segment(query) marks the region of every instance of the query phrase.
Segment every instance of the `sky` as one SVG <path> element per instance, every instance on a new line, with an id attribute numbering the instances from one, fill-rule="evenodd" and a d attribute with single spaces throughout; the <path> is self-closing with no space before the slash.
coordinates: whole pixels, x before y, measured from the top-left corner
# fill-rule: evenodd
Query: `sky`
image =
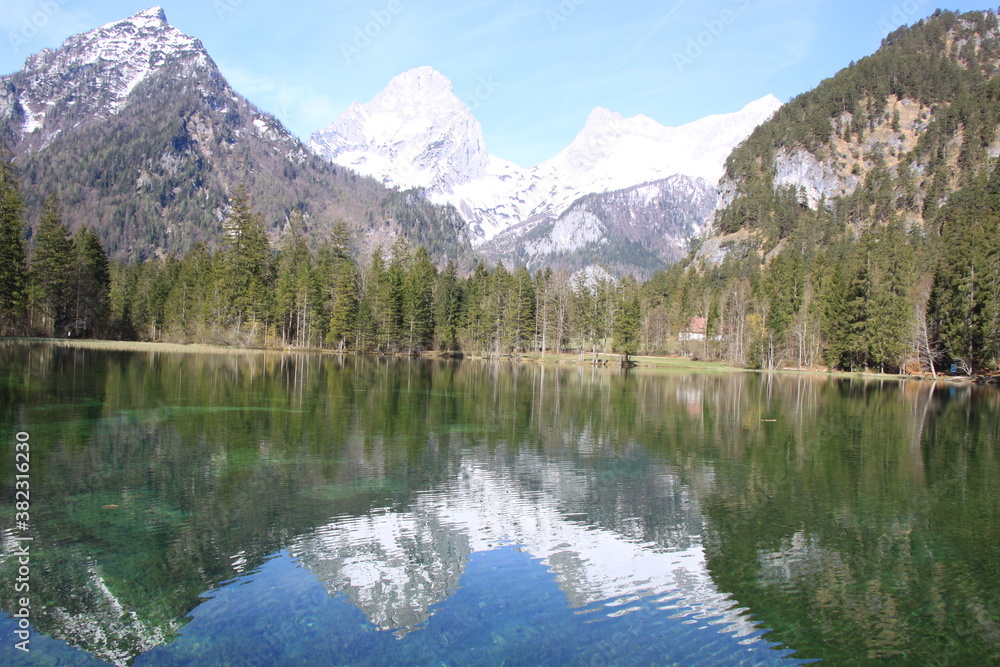
<path id="1" fill-rule="evenodd" d="M 932 0 L 578 0 L 304 0 L 285 4 L 258 0 L 159 0 L 170 24 L 201 40 L 232 86 L 302 139 L 332 122 L 354 101 L 367 102 L 395 75 L 427 64 L 451 79 L 455 92 L 480 120 L 489 152 L 526 167 L 551 158 L 569 144 L 598 105 L 627 116 L 643 114 L 667 126 L 677 126 L 712 114 L 732 112 L 770 93 L 784 102 L 812 88 L 847 65 L 877 50 L 883 37 L 898 25 L 915 23 L 940 7 L 960 11 L 983 10 L 991 5 L 954 1 L 942 6 Z M 129 16 L 157 4 L 157 0 L 0 0 L 0 75 L 20 70 L 28 54 L 58 46 L 68 37 Z"/>

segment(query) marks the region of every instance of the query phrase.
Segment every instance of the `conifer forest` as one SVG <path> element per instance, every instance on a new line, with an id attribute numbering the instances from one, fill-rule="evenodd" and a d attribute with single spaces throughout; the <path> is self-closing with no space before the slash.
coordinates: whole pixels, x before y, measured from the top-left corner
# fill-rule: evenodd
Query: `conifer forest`
<path id="1" fill-rule="evenodd" d="M 246 190 L 235 192 L 224 227 L 224 243 L 215 252 L 198 243 L 188 253 L 128 263 L 111 261 L 94 230 L 82 228 L 72 235 L 63 223 L 59 197 L 48 195 L 35 225 L 25 220 L 16 170 L 9 157 L 0 166 L 0 249 L 2 253 L 0 324 L 3 334 L 220 344 L 247 347 L 330 349 L 342 352 L 415 355 L 430 351 L 448 354 L 515 358 L 528 353 L 651 355 L 683 354 L 755 368 L 819 368 L 909 373 L 937 372 L 950 363 L 968 374 L 994 370 L 1000 357 L 1000 174 L 962 188 L 943 209 L 941 233 L 935 240 L 905 229 L 893 215 L 856 236 L 836 233 L 837 215 L 806 208 L 776 193 L 773 203 L 815 218 L 782 240 L 800 251 L 779 253 L 764 265 L 737 244 L 721 263 L 703 264 L 691 257 L 644 282 L 581 271 L 574 275 L 479 263 L 465 276 L 452 264 L 436 267 L 426 249 L 399 240 L 388 250 L 357 258 L 347 227 L 341 222 L 314 252 L 306 242 L 301 215 L 293 213 L 279 240 L 271 242 Z M 707 321 L 701 336 L 684 336 L 695 317 Z"/>

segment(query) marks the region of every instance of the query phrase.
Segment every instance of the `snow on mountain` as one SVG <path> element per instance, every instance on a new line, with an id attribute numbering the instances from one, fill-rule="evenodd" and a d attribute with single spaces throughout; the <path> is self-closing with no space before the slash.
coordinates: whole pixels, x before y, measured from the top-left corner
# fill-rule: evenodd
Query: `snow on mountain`
<path id="1" fill-rule="evenodd" d="M 532 270 L 545 267 L 570 270 L 592 264 L 595 257 L 617 274 L 647 277 L 681 259 L 689 250 L 691 240 L 702 235 L 711 219 L 718 200 L 718 190 L 704 179 L 676 174 L 663 179 L 609 192 L 589 194 L 575 201 L 559 217 L 539 216 L 502 232 L 479 247 L 479 252 L 491 260 L 525 265 Z"/>
<path id="2" fill-rule="evenodd" d="M 27 57 L 24 68 L 18 73 L 2 79 L 15 79 L 5 92 L 9 94 L 11 87 L 18 89 L 16 99 L 0 101 L 6 116 L 10 113 L 20 114 L 20 127 L 15 129 L 18 141 L 33 133 L 38 133 L 30 143 L 30 149 L 36 150 L 45 146 L 61 131 L 71 129 L 83 117 L 100 118 L 116 114 L 129 94 L 149 76 L 169 64 L 184 63 L 187 69 L 215 69 L 214 64 L 199 40 L 188 36 L 168 24 L 162 7 L 153 7 L 132 16 L 68 38 L 59 49 L 46 49 Z"/>
<path id="3" fill-rule="evenodd" d="M 774 96 L 768 95 L 735 113 L 710 116 L 678 127 L 665 127 L 643 115 L 628 118 L 603 108 L 596 108 L 590 115 L 584 128 L 569 146 L 552 159 L 537 166 L 537 172 L 583 194 L 616 190 L 678 174 L 704 179 L 714 184 L 723 176 L 725 159 L 735 146 L 749 136 L 755 127 L 770 117 L 781 104 Z"/>
<path id="4" fill-rule="evenodd" d="M 319 158 L 277 121 L 233 90 L 198 39 L 189 36 L 168 24 L 163 8 L 155 7 L 67 39 L 62 46 L 27 57 L 24 69 L 0 77 L 0 135 L 8 139 L 21 169 L 34 180 L 25 190 L 27 217 L 36 218 L 45 195 L 57 190 L 62 198 L 65 222 L 72 229 L 93 225 L 115 259 L 137 259 L 186 251 L 199 242 L 211 248 L 221 242 L 218 230 L 235 187 L 246 187 L 272 235 L 280 235 L 292 210 L 303 211 L 312 240 L 318 244 L 338 219 L 350 225 L 359 254 L 393 243 L 399 236 L 429 248 L 436 261 L 460 260 L 469 250 L 466 224 L 455 211 L 432 205 L 423 197 L 388 190 Z M 414 91 L 396 91 L 398 100 L 415 99 Z"/>
<path id="5" fill-rule="evenodd" d="M 394 78 L 385 89 L 365 105 L 354 103 L 336 122 L 314 135 L 311 144 L 317 152 L 338 163 L 384 178 L 387 182 L 445 192 L 456 185 L 485 177 L 489 160 L 480 124 L 453 92 L 451 82 L 430 67 L 421 67 Z"/>
<path id="6" fill-rule="evenodd" d="M 308 145 L 324 158 L 380 180 L 388 186 L 424 189 L 432 202 L 455 205 L 469 225 L 474 239 L 486 239 L 524 218 L 532 209 L 519 197 L 532 189 L 531 177 L 515 164 L 490 156 L 487 151 L 481 126 L 466 106 L 455 95 L 448 79 L 430 67 L 419 67 L 395 77 L 382 92 L 365 104 L 354 103 L 334 123 L 313 134 Z"/>
<path id="7" fill-rule="evenodd" d="M 712 116 L 675 128 L 665 127 L 645 116 L 629 118 L 602 108 L 595 109 L 571 145 L 552 159 L 527 169 L 488 154 L 481 127 L 468 108 L 454 95 L 448 79 L 428 66 L 402 73 L 369 103 L 352 105 L 335 123 L 313 134 L 309 145 L 322 157 L 374 177 L 391 186 L 424 189 L 432 202 L 454 205 L 468 224 L 473 243 L 479 246 L 526 221 L 555 220 L 583 195 L 607 192 L 659 180 L 678 174 L 718 182 L 728 153 L 781 105 L 772 95 L 751 103 L 736 113 Z M 563 221 L 559 235 L 576 243 L 590 242 L 596 227 L 583 215 L 580 230 L 570 230 L 571 222 Z"/>

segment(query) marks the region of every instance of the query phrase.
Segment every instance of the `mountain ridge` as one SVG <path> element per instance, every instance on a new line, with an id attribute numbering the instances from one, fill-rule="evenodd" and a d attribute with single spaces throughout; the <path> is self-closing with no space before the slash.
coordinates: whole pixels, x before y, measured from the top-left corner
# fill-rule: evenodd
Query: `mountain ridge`
<path id="1" fill-rule="evenodd" d="M 566 224 L 561 217 L 581 197 L 620 190 L 657 181 L 672 183 L 669 179 L 677 174 L 706 181 L 710 187 L 723 173 L 723 163 L 731 149 L 780 106 L 780 101 L 769 95 L 745 105 L 739 112 L 713 115 L 670 129 L 641 114 L 630 118 L 601 107 L 595 108 L 571 144 L 552 158 L 527 169 L 488 153 L 479 121 L 454 94 L 449 80 L 428 65 L 399 74 L 368 103 L 354 103 L 337 120 L 311 136 L 308 146 L 325 159 L 376 178 L 388 186 L 421 188 L 434 203 L 454 206 L 468 225 L 470 242 L 496 261 L 537 263 L 545 255 L 544 244 L 521 243 L 509 236 L 543 225 Z M 676 254 L 670 249 L 660 259 L 674 262 Z M 524 249 L 537 248 L 538 255 L 524 255 Z M 640 273 L 645 273 L 649 266 L 645 259 Z M 694 225 L 700 229 L 708 218 Z"/>
<path id="2" fill-rule="evenodd" d="M 71 228 L 94 226 L 114 258 L 138 260 L 186 251 L 198 243 L 219 247 L 230 195 L 241 185 L 248 189 L 273 238 L 280 236 L 293 210 L 302 210 L 315 244 L 342 218 L 349 224 L 359 253 L 390 244 L 400 235 L 429 248 L 438 261 L 465 260 L 469 245 L 456 211 L 434 205 L 415 192 L 396 191 L 317 158 L 274 117 L 262 112 L 231 88 L 200 41 L 169 25 L 162 7 L 155 7 L 67 39 L 62 46 L 27 57 L 25 69 L 0 78 L 0 132 L 12 149 L 23 178 L 28 218 L 36 216 L 47 193 L 58 192 L 63 200 L 63 216 Z"/>
<path id="3" fill-rule="evenodd" d="M 793 190 L 807 208 L 836 212 L 838 206 L 857 206 L 852 224 L 860 223 L 863 211 L 884 222 L 891 209 L 912 226 L 933 225 L 938 208 L 960 187 L 964 172 L 976 172 L 1000 155 L 1000 139 L 993 119 L 992 82 L 1000 71 L 1000 30 L 995 14 L 976 11 L 961 15 L 938 11 L 934 16 L 888 34 L 880 49 L 790 101 L 772 120 L 761 125 L 727 160 L 725 176 L 720 183 L 722 196 L 714 231 L 724 235 L 746 229 L 775 241 L 788 234 L 774 225 L 780 204 L 763 201 L 771 191 Z M 874 209 L 876 197 L 886 202 Z"/>

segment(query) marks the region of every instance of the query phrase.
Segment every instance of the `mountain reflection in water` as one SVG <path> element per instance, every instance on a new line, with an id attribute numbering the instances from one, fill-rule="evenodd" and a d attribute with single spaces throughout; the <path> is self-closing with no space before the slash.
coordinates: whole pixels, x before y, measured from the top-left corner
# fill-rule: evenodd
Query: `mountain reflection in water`
<path id="1" fill-rule="evenodd" d="M 0 663 L 21 664 L 112 664 L 425 664 L 432 663 L 773 664 L 820 658 L 838 663 L 890 658 L 916 663 L 985 664 L 1000 657 L 997 452 L 998 392 L 973 387 L 745 374 L 697 374 L 348 358 L 303 354 L 187 354 L 110 352 L 0 341 L 0 427 L 8 442 L 18 430 L 32 433 L 32 655 L 0 645 Z M 3 517 L 2 575 L 12 580 L 13 515 Z M 12 459 L 0 463 L 4 493 L 13 498 Z M 0 597 L 7 613 L 18 603 L 10 586 Z M 15 621 L 0 617 L 0 633 L 10 637 Z"/>
<path id="2" fill-rule="evenodd" d="M 727 631 L 743 637 L 756 630 L 734 607 L 734 603 L 717 591 L 707 571 L 700 540 L 701 520 L 693 500 L 668 470 L 663 469 L 646 491 L 659 494 L 664 512 L 659 538 L 649 542 L 574 518 L 574 505 L 584 502 L 581 492 L 594 485 L 585 473 L 567 466 L 549 465 L 539 457 L 524 453 L 516 457 L 513 467 L 493 463 L 487 451 L 460 464 L 457 478 L 446 487 L 420 495 L 406 512 L 376 511 L 367 516 L 339 518 L 296 541 L 291 549 L 332 593 L 345 593 L 373 624 L 385 630 L 398 630 L 400 635 L 428 621 L 431 608 L 456 588 L 471 554 L 511 544 L 542 561 L 554 574 L 571 607 L 582 607 L 603 601 L 610 616 L 619 616 L 637 608 L 630 605 L 645 596 L 658 596 L 657 602 L 676 608 L 680 600 L 691 612 L 724 620 Z"/>

